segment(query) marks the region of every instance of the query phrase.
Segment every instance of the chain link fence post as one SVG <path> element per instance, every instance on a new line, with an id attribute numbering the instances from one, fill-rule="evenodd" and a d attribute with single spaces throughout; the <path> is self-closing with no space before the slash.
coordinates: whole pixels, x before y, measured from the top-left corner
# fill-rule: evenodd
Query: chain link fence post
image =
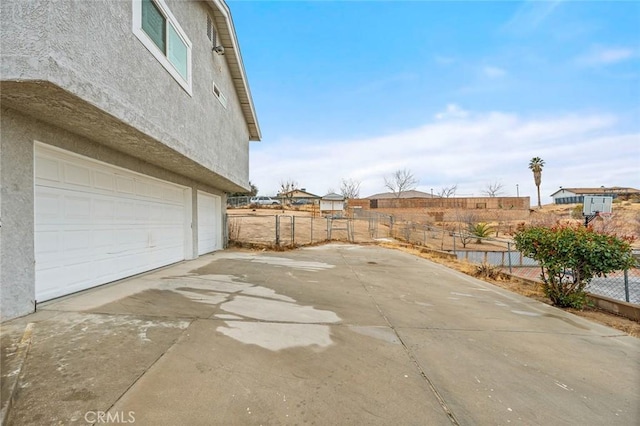
<path id="1" fill-rule="evenodd" d="M 629 282 L 628 271 L 626 268 L 624 271 L 624 280 L 625 296 L 625 300 L 626 302 L 630 302 L 629 286 Z"/>
<path id="2" fill-rule="evenodd" d="M 295 245 L 295 215 L 293 215 L 292 218 L 292 225 L 291 236 L 291 244 L 292 246 Z"/>

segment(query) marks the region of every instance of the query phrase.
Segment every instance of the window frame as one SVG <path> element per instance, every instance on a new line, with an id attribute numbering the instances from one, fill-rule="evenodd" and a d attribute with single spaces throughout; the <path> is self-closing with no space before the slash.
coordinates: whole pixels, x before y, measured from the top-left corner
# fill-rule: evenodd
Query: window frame
<path id="1" fill-rule="evenodd" d="M 132 28 L 133 32 L 140 41 L 146 48 L 181 86 L 190 96 L 193 96 L 192 89 L 192 44 L 175 17 L 171 12 L 164 0 L 151 0 L 165 18 L 165 48 L 166 52 L 162 51 L 142 27 L 142 12 L 143 0 L 132 0 L 133 11 Z M 186 62 L 186 78 L 182 76 L 178 68 L 169 58 L 169 26 L 171 26 L 185 46 L 187 55 Z"/>

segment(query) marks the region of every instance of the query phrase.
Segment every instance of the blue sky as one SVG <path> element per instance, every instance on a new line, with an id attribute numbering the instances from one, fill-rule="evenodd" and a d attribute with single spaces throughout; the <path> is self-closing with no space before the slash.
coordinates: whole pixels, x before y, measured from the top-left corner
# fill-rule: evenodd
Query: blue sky
<path id="1" fill-rule="evenodd" d="M 601 2 L 551 1 L 547 2 L 431 1 L 230 1 L 230 6 L 264 140 L 251 144 L 250 177 L 264 195 L 276 194 L 282 181 L 291 179 L 309 191 L 321 195 L 332 189 L 339 190 L 342 178 L 361 181 L 361 197 L 384 191 L 384 177 L 399 169 L 410 169 L 419 181 L 418 189 L 426 192 L 457 184 L 459 196 L 480 195 L 488 184 L 502 183 L 504 196 L 516 196 L 516 183 L 521 196 L 531 196 L 532 205 L 536 202 L 532 173 L 527 168 L 530 158 L 538 156 L 545 160 L 542 181 L 543 204 L 552 201 L 548 196 L 560 187 L 640 186 L 640 2 Z"/>

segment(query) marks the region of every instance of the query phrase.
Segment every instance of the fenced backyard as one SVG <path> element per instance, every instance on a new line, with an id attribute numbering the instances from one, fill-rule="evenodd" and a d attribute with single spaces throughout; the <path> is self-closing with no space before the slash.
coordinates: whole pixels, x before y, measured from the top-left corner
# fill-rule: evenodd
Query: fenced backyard
<path id="1" fill-rule="evenodd" d="M 233 209 L 228 211 L 227 218 L 228 239 L 230 244 L 271 248 L 308 245 L 329 241 L 341 241 L 363 244 L 385 241 L 399 241 L 453 254 L 459 259 L 475 264 L 489 264 L 513 275 L 539 281 L 541 270 L 537 262 L 522 255 L 511 241 L 504 238 L 478 238 L 453 227 L 446 228 L 427 223 L 421 223 L 363 209 L 352 209 L 339 216 L 325 216 L 303 210 L 261 209 Z M 587 292 L 635 304 L 640 304 L 640 271 L 637 267 L 626 271 L 620 271 L 593 279 L 587 287 Z"/>

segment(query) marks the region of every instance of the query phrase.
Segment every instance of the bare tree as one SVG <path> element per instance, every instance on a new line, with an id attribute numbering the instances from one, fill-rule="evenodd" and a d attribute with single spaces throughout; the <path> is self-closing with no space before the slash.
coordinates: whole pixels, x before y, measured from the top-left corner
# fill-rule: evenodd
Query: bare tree
<path id="1" fill-rule="evenodd" d="M 286 200 L 287 204 L 291 203 L 293 196 L 293 192 L 298 186 L 297 182 L 290 178 L 280 182 L 280 194 L 279 192 L 280 197 Z"/>
<path id="2" fill-rule="evenodd" d="M 361 181 L 349 178 L 351 179 L 342 179 L 341 186 L 341 194 L 347 199 L 354 199 L 359 198 L 359 196 Z"/>
<path id="3" fill-rule="evenodd" d="M 467 210 L 460 210 L 456 209 L 455 213 L 456 217 L 457 236 L 461 242 L 464 249 L 466 246 L 474 237 L 472 233 L 469 230 L 473 223 L 477 222 L 477 216 L 475 212 Z"/>
<path id="4" fill-rule="evenodd" d="M 454 196 L 457 191 L 457 184 L 448 187 L 444 187 L 436 194 L 439 196 L 445 198 L 449 198 Z"/>
<path id="5" fill-rule="evenodd" d="M 400 198 L 403 192 L 415 189 L 418 183 L 418 181 L 410 170 L 404 169 L 395 171 L 390 177 L 384 177 L 385 187 L 392 191 L 396 198 Z"/>
<path id="6" fill-rule="evenodd" d="M 495 197 L 502 194 L 504 185 L 497 181 L 492 183 L 488 183 L 485 188 L 481 191 L 481 193 L 486 195 L 489 197 Z"/>

